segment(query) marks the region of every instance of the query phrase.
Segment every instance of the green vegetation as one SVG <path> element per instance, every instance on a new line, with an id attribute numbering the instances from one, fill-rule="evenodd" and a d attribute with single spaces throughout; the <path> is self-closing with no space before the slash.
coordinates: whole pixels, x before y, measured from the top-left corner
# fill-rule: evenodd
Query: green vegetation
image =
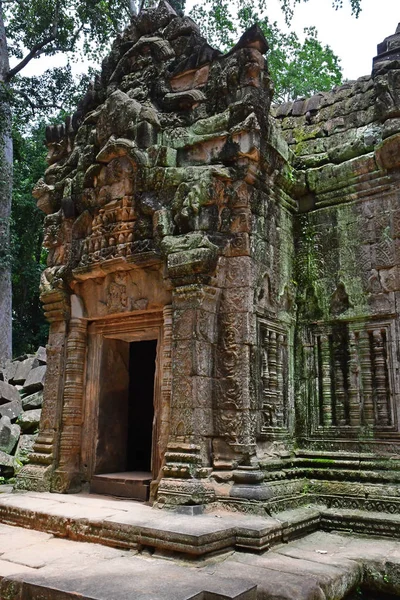
<path id="1" fill-rule="evenodd" d="M 303 96 L 310 96 L 316 92 L 329 90 L 342 82 L 342 73 L 339 60 L 330 47 L 322 44 L 319 40 L 315 27 L 305 28 L 305 40 L 301 42 L 295 32 L 285 33 L 278 28 L 277 23 L 269 21 L 267 13 L 268 9 L 266 0 L 259 0 L 253 3 L 248 0 L 238 0 L 234 3 L 224 0 L 207 0 L 200 5 L 196 5 L 191 14 L 194 19 L 202 25 L 203 33 L 212 44 L 225 50 L 233 46 L 240 34 L 255 22 L 259 24 L 270 45 L 268 56 L 269 69 L 275 86 L 275 102 L 281 102 Z"/>

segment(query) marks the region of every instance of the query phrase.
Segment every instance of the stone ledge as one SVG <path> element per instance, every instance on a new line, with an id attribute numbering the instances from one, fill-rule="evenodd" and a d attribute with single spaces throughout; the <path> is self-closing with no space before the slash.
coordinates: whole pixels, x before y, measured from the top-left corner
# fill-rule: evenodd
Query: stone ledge
<path id="1" fill-rule="evenodd" d="M 210 512 L 197 515 L 189 515 L 158 509 L 129 500 L 117 500 L 105 497 L 81 494 L 73 495 L 28 492 L 24 493 L 5 493 L 0 496 L 0 523 L 48 533 L 57 537 L 107 546 L 134 550 L 148 548 L 164 554 L 183 556 L 190 559 L 198 559 L 235 548 L 260 553 L 280 543 L 290 541 L 320 530 L 329 531 L 345 531 L 396 538 L 400 538 L 400 515 L 358 510 L 329 508 L 325 506 L 306 506 L 266 516 L 246 515 L 221 511 Z"/>
<path id="2" fill-rule="evenodd" d="M 317 532 L 292 542 L 278 545 L 271 551 L 261 554 L 245 552 L 229 552 L 195 563 L 182 560 L 173 562 L 156 552 L 152 554 L 145 548 L 141 553 L 57 538 L 45 533 L 0 524 L 0 598 L 56 600 L 76 599 L 87 600 L 124 600 L 129 597 L 138 600 L 258 600 L 272 598 L 283 600 L 337 600 L 349 598 L 348 593 L 362 590 L 375 592 L 375 598 L 380 598 L 382 594 L 400 594 L 400 543 L 392 540 L 379 540 L 345 534 Z M 85 504 L 74 503 L 82 508 Z"/>

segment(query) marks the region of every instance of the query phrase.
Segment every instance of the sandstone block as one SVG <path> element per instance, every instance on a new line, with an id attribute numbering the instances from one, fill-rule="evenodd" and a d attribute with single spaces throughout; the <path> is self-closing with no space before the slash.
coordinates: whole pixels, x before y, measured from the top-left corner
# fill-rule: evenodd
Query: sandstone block
<path id="1" fill-rule="evenodd" d="M 15 454 L 16 459 L 23 464 L 26 464 L 29 460 L 29 456 L 33 451 L 33 447 L 37 437 L 37 434 L 24 434 L 20 436 L 20 437 Z"/>
<path id="2" fill-rule="evenodd" d="M 18 364 L 18 362 L 14 361 L 7 361 L 2 369 L 4 380 L 5 381 L 7 382 L 13 379 L 14 375 L 15 375 Z"/>
<path id="3" fill-rule="evenodd" d="M 14 401 L 20 401 L 20 396 L 17 389 L 13 386 L 4 381 L 0 381 L 0 404 L 3 404 Z"/>
<path id="4" fill-rule="evenodd" d="M 34 357 L 30 357 L 17 363 L 17 368 L 15 374 L 12 379 L 12 383 L 17 384 L 23 384 L 27 378 L 31 370 L 38 366 L 38 360 Z"/>
<path id="5" fill-rule="evenodd" d="M 376 160 L 380 168 L 385 169 L 391 170 L 399 167 L 400 161 L 399 157 L 400 139 L 400 135 L 398 134 L 389 137 L 380 144 L 376 151 Z"/>
<path id="6" fill-rule="evenodd" d="M 21 414 L 22 410 L 22 403 L 20 397 L 18 400 L 14 400 L 6 403 L 0 406 L 0 417 L 8 416 L 12 422 Z"/>
<path id="7" fill-rule="evenodd" d="M 11 454 L 15 447 L 18 441 L 20 434 L 20 429 L 19 425 L 12 424 L 10 418 L 4 415 L 0 420 L 0 451 L 9 454 Z"/>
<path id="8" fill-rule="evenodd" d="M 9 455 L 4 452 L 0 451 L 0 472 L 1 476 L 8 476 L 8 477 L 13 475 L 15 470 L 15 458 Z"/>
<path id="9" fill-rule="evenodd" d="M 41 390 L 23 398 L 22 401 L 22 406 L 25 412 L 26 411 L 33 409 L 37 409 L 42 407 L 43 399 L 43 393 Z"/>
<path id="10" fill-rule="evenodd" d="M 46 348 L 41 346 L 38 349 L 35 356 L 38 361 L 40 365 L 45 364 L 47 364 L 47 357 Z"/>
<path id="11" fill-rule="evenodd" d="M 41 365 L 31 370 L 24 384 L 23 388 L 25 393 L 31 393 L 43 389 L 44 380 L 46 369 L 46 365 Z"/>
<path id="12" fill-rule="evenodd" d="M 41 409 L 34 409 L 36 410 L 31 410 L 23 412 L 19 415 L 18 422 L 23 432 L 33 432 L 38 428 L 40 420 L 41 414 Z"/>

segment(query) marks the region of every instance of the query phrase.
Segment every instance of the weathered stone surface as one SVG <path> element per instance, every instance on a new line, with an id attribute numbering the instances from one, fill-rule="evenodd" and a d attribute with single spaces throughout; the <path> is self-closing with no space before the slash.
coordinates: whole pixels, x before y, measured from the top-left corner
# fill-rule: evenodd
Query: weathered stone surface
<path id="1" fill-rule="evenodd" d="M 37 434 L 22 434 L 19 439 L 15 453 L 15 457 L 20 463 L 25 464 L 28 462 L 30 453 L 33 451 L 33 447 L 35 442 L 37 438 Z"/>
<path id="2" fill-rule="evenodd" d="M 7 382 L 13 379 L 14 376 L 18 365 L 18 361 L 6 361 L 6 362 L 3 368 L 2 366 L 3 380 Z"/>
<path id="3" fill-rule="evenodd" d="M 40 365 L 45 364 L 47 364 L 47 360 L 46 349 L 45 347 L 39 347 L 35 355 L 36 359 L 38 360 Z"/>
<path id="4" fill-rule="evenodd" d="M 43 389 L 44 382 L 46 371 L 46 365 L 42 365 L 34 368 L 30 371 L 24 383 L 23 388 L 23 392 L 26 394 L 30 394 L 39 390 Z"/>
<path id="5" fill-rule="evenodd" d="M 12 379 L 12 384 L 24 384 L 31 370 L 38 366 L 38 360 L 34 357 L 30 357 L 17 363 L 16 371 Z"/>
<path id="6" fill-rule="evenodd" d="M 169 584 L 168 597 L 185 600 L 204 596 L 249 600 L 260 598 L 278 598 L 284 600 L 335 600 L 346 598 L 355 590 L 368 590 L 380 598 L 384 594 L 399 595 L 400 556 L 398 540 L 361 537 L 354 534 L 316 532 L 284 542 L 274 540 L 274 548 L 262 553 L 246 552 L 246 544 L 264 533 L 267 544 L 274 526 L 270 518 L 215 512 L 193 516 L 155 511 L 149 507 L 130 502 L 121 503 L 111 499 L 70 495 L 59 498 L 53 494 L 0 494 L 0 516 L 15 524 L 40 513 L 41 531 L 0 524 L 0 549 L 3 559 L 0 565 L 0 574 L 3 578 L 2 596 L 22 582 L 24 593 L 31 595 L 39 593 L 78 595 L 84 598 L 114 598 L 118 600 L 133 594 L 140 600 L 165 598 L 165 581 Z M 136 544 L 138 529 L 148 544 L 182 544 L 185 552 L 191 546 L 220 539 L 227 532 L 226 543 L 232 543 L 232 535 L 237 538 L 240 550 L 217 557 L 209 556 L 207 562 L 186 564 L 164 559 L 155 552 L 150 556 Z M 95 537 L 100 543 L 90 544 L 54 537 L 45 531 L 65 531 L 65 518 L 73 525 L 68 533 L 81 541 Z M 283 529 L 291 520 L 289 513 L 284 513 L 280 525 Z M 113 524 L 117 533 L 116 539 L 108 537 Z M 110 542 L 117 544 L 116 548 L 107 547 Z M 103 526 L 99 535 L 98 522 Z M 398 516 L 391 517 L 398 524 Z"/>
<path id="7" fill-rule="evenodd" d="M 11 454 L 15 447 L 18 441 L 20 434 L 20 429 L 19 425 L 15 424 L 11 424 L 11 419 L 7 416 L 2 416 L 0 420 L 0 451 L 7 454 Z"/>
<path id="8" fill-rule="evenodd" d="M 43 392 L 44 391 L 40 390 L 28 396 L 23 397 L 22 400 L 22 406 L 25 412 L 26 411 L 33 409 L 41 408 L 43 403 Z"/>
<path id="9" fill-rule="evenodd" d="M 11 421 L 15 421 L 22 411 L 22 403 L 20 398 L 17 400 L 12 401 L 4 404 L 0 406 L 0 413 L 1 417 L 5 416 L 9 417 Z"/>
<path id="10" fill-rule="evenodd" d="M 3 404 L 14 401 L 20 401 L 20 395 L 17 389 L 12 385 L 4 381 L 0 381 L 0 404 Z"/>
<path id="11" fill-rule="evenodd" d="M 41 414 L 41 409 L 36 409 L 34 410 L 28 410 L 20 413 L 18 420 L 18 424 L 23 432 L 33 432 L 37 430 L 39 425 Z"/>
<path id="12" fill-rule="evenodd" d="M 400 62 L 377 60 L 372 75 L 270 110 L 272 90 L 265 53 L 267 43 L 257 26 L 252 27 L 225 56 L 210 47 L 190 19 L 178 15 L 163 3 L 141 13 L 114 44 L 100 75 L 66 123 L 46 129 L 49 167 L 34 194 L 46 214 L 44 243 L 49 255 L 41 284 L 42 301 L 51 326 L 42 425 L 32 463 L 22 469 L 16 485 L 65 492 L 92 481 L 94 473 L 137 471 L 151 474 L 151 501 L 183 507 L 215 501 L 232 508 L 275 512 L 310 502 L 331 502 L 333 507 L 397 513 L 400 509 L 398 341 L 400 241 L 399 164 Z M 32 391 L 41 387 L 44 365 L 30 371 L 24 386 L 27 409 L 36 406 Z M 158 346 L 145 369 L 138 357 L 151 339 Z M 146 400 L 135 387 L 139 380 L 150 389 Z M 327 512 L 311 517 L 333 523 L 337 517 Z M 131 362 L 128 354 L 136 342 L 143 350 Z M 308 580 L 304 594 L 324 594 Z M 129 407 L 141 405 L 143 412 L 129 419 Z M 138 424 L 138 432 L 129 439 L 129 420 Z M 376 528 L 386 532 L 391 526 L 380 521 Z M 390 39 L 384 53 L 394 50 Z M 145 430 L 148 439 L 138 441 Z"/>
<path id="13" fill-rule="evenodd" d="M 15 467 L 15 461 L 14 457 L 0 450 L 0 475 L 3 477 L 9 477 L 14 475 Z"/>

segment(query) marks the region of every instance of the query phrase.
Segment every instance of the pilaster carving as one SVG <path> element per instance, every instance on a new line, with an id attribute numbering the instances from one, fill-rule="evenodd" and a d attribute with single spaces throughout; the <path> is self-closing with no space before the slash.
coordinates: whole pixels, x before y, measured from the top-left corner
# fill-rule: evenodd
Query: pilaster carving
<path id="1" fill-rule="evenodd" d="M 52 487 L 54 491 L 63 492 L 80 485 L 80 479 L 81 428 L 83 420 L 82 405 L 86 358 L 87 320 L 74 318 L 70 322 L 70 329 L 67 342 L 64 392 L 61 431 L 59 447 L 58 465 L 53 477 Z"/>
<path id="2" fill-rule="evenodd" d="M 46 347 L 47 365 L 40 429 L 28 465 L 24 466 L 17 476 L 16 489 L 31 489 L 39 491 L 50 491 L 51 479 L 57 457 L 62 405 L 63 386 L 64 378 L 63 374 L 65 358 L 65 345 L 67 321 L 70 313 L 70 297 L 63 289 L 57 289 L 41 295 L 41 299 L 43 303 L 45 315 L 50 322 L 50 328 L 48 342 Z"/>
<path id="3" fill-rule="evenodd" d="M 218 290 L 209 286 L 193 285 L 179 288 L 173 292 L 173 306 L 165 310 L 167 338 L 169 336 L 168 327 L 171 322 L 173 339 L 171 358 L 167 357 L 172 363 L 172 384 L 165 380 L 162 394 L 171 395 L 171 404 L 169 438 L 162 474 L 157 496 L 159 502 L 170 504 L 186 504 L 190 502 L 202 503 L 209 500 L 209 493 L 203 483 L 204 478 L 211 472 L 208 446 L 205 442 L 206 436 L 212 434 L 212 401 L 213 345 L 215 341 L 215 316 L 219 295 Z"/>

